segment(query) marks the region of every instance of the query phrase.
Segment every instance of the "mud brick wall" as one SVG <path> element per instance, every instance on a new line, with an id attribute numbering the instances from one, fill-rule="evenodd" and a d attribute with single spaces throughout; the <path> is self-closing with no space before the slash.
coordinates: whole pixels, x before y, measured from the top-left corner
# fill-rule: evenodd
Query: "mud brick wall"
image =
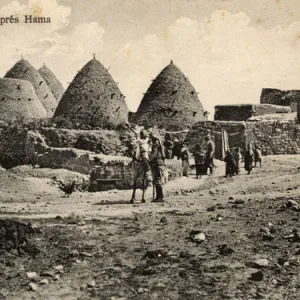
<path id="1" fill-rule="evenodd" d="M 215 107 L 215 111 L 214 120 L 217 121 L 245 121 L 254 116 L 259 116 L 268 114 L 287 113 L 291 112 L 291 107 L 284 107 L 279 105 L 265 104 L 251 105 L 253 104 L 244 104 L 242 105 L 220 105 Z"/>
<path id="2" fill-rule="evenodd" d="M 264 88 L 261 93 L 260 102 L 260 103 L 286 106 L 290 106 L 292 102 L 296 101 L 296 102 L 300 100 L 300 90 L 283 90 L 268 88 Z"/>
<path id="3" fill-rule="evenodd" d="M 291 113 L 292 111 L 292 109 L 290 107 L 286 106 L 275 105 L 269 104 L 257 104 L 259 105 L 254 105 L 254 109 L 255 111 L 254 116 L 258 116 L 270 114 L 274 114 Z"/>
<path id="4" fill-rule="evenodd" d="M 250 105 L 244 104 L 242 105 L 223 105 L 215 106 L 215 110 L 214 119 L 216 121 L 246 121 L 246 120 L 254 115 L 255 109 L 254 105 L 248 104 Z"/>
<path id="5" fill-rule="evenodd" d="M 280 154 L 298 154 L 300 149 L 300 126 L 291 121 L 285 121 L 278 122 L 275 121 L 271 122 L 247 122 L 246 130 L 247 142 L 254 143 L 260 145 L 263 155 Z"/>

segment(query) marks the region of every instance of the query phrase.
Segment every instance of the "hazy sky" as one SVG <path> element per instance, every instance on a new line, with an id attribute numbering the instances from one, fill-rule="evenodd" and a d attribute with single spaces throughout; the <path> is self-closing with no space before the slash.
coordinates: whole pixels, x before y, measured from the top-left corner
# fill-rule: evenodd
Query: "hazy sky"
<path id="1" fill-rule="evenodd" d="M 199 97 L 205 109 L 212 113 L 216 104 L 258 103 L 262 87 L 271 87 L 283 89 L 300 89 L 300 0 L 84 0 L 24 0 L 15 1 L 1 0 L 0 17 L 18 15 L 22 19 L 20 24 L 3 24 L 0 28 L 1 42 L 0 46 L 1 54 L 0 58 L 1 76 L 19 59 L 21 54 L 37 68 L 45 62 L 54 72 L 66 87 L 76 74 L 92 57 L 93 52 L 106 67 L 111 67 L 110 71 L 124 94 L 131 110 L 136 110 L 151 81 L 171 60 L 184 72 L 199 93 Z M 37 14 L 52 18 L 52 24 L 22 24 L 24 14 Z"/>

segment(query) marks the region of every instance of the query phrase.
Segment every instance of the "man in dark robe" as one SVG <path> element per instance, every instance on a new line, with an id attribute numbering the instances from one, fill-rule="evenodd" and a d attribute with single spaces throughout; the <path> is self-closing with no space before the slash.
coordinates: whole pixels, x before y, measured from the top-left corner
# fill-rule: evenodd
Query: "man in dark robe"
<path id="1" fill-rule="evenodd" d="M 204 170 L 205 168 L 205 164 L 204 160 L 205 156 L 201 148 L 200 142 L 195 145 L 194 153 L 193 151 L 194 156 L 196 171 L 196 178 L 201 177 L 202 174 L 206 172 Z"/>
<path id="2" fill-rule="evenodd" d="M 225 164 L 226 162 L 226 166 L 225 177 L 227 177 L 229 175 L 231 178 L 234 174 L 236 169 L 236 163 L 234 158 L 231 152 L 230 151 L 226 151 L 226 155 L 224 159 Z"/>
<path id="3" fill-rule="evenodd" d="M 248 173 L 248 175 L 250 175 L 253 168 L 254 156 L 254 152 L 252 148 L 252 145 L 249 143 L 247 147 L 247 149 L 245 153 L 244 163 L 244 167 L 245 169 Z"/>
<path id="4" fill-rule="evenodd" d="M 164 202 L 164 197 L 162 183 L 163 185 L 163 173 L 165 166 L 165 161 L 164 150 L 161 142 L 158 136 L 154 135 L 152 135 L 152 149 L 150 155 L 150 161 L 153 177 L 153 184 L 155 185 L 156 193 L 156 198 L 151 202 Z"/>
<path id="5" fill-rule="evenodd" d="M 166 159 L 171 159 L 172 157 L 172 152 L 174 144 L 171 138 L 171 135 L 168 133 L 166 133 L 165 138 L 164 145 L 165 151 L 165 155 Z"/>

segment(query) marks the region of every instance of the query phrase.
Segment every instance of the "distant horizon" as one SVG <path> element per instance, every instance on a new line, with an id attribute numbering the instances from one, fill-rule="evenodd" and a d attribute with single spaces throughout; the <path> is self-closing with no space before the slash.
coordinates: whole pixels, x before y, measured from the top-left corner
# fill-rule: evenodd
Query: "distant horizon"
<path id="1" fill-rule="evenodd" d="M 270 88 L 282 90 L 300 90 L 300 11 L 296 10 L 298 0 L 226 0 L 214 0 L 210 1 L 198 0 L 146 0 L 142 1 L 102 0 L 79 1 L 63 0 L 1 0 L 0 17 L 17 17 L 21 20 L 25 14 L 43 18 L 50 18 L 52 22 L 43 24 L 5 23 L 0 26 L 2 41 L 0 48 L 2 54 L 0 58 L 2 77 L 22 56 L 37 69 L 46 64 L 66 88 L 83 66 L 95 56 L 108 70 L 125 96 L 130 111 L 135 112 L 151 82 L 172 59 L 175 63 L 188 78 L 196 90 L 204 109 L 209 112 L 211 120 L 216 105 L 233 104 L 259 104 L 262 88 Z"/>

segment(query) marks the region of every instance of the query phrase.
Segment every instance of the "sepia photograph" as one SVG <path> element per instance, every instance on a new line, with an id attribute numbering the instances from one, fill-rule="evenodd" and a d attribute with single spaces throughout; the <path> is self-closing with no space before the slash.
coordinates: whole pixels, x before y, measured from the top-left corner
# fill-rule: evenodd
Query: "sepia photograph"
<path id="1" fill-rule="evenodd" d="M 0 0 L 0 300 L 140 300 L 255 300 L 300 300 L 300 4 L 297 0 Z"/>

